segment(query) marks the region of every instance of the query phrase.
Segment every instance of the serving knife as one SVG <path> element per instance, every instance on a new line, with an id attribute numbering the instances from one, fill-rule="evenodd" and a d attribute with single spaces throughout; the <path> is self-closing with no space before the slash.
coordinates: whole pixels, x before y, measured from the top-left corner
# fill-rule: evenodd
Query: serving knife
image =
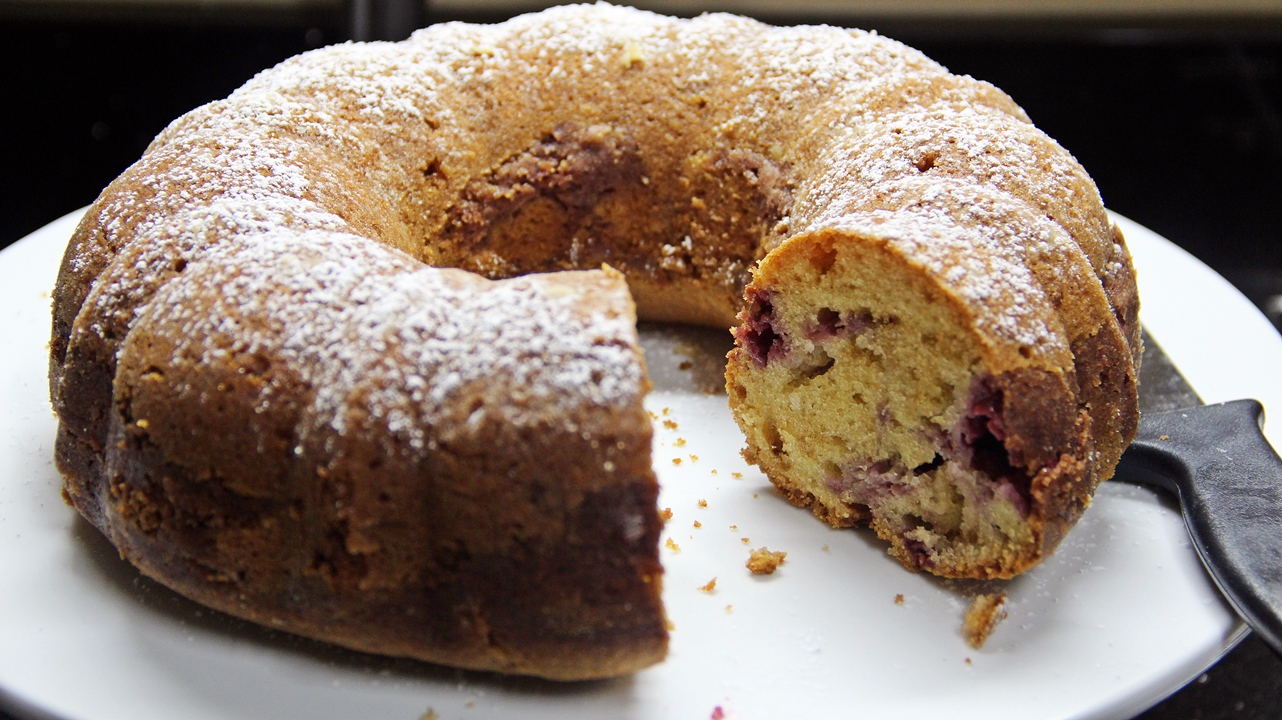
<path id="1" fill-rule="evenodd" d="M 1185 524 L 1202 564 L 1238 615 L 1277 653 L 1282 656 L 1282 460 L 1262 433 L 1263 407 L 1255 399 L 1205 405 L 1160 346 L 1145 332 L 1140 378 L 1140 421 L 1137 437 L 1122 456 L 1114 479 L 1159 487 L 1178 496 Z"/>

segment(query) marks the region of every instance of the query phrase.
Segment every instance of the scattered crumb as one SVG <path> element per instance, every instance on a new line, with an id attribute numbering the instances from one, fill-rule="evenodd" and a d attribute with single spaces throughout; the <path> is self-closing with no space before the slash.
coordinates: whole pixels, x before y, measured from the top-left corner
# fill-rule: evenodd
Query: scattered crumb
<path id="1" fill-rule="evenodd" d="M 701 508 L 707 508 L 708 506 L 706 499 L 700 499 L 698 502 L 698 506 Z"/>
<path id="2" fill-rule="evenodd" d="M 665 620 L 666 629 L 669 631 L 675 631 L 675 624 L 669 619 Z"/>
<path id="3" fill-rule="evenodd" d="M 718 470 L 714 469 L 710 471 L 712 475 L 719 475 Z"/>
<path id="4" fill-rule="evenodd" d="M 433 708 L 429 708 L 420 716 L 419 720 L 438 720 L 438 716 Z"/>
<path id="5" fill-rule="evenodd" d="M 658 415 L 651 411 L 647 410 L 647 414 L 650 416 L 651 420 L 656 420 L 660 419 Z"/>
<path id="6" fill-rule="evenodd" d="M 709 593 L 713 592 L 715 589 L 717 581 L 717 577 L 714 577 L 706 584 L 700 587 L 699 590 Z"/>
<path id="7" fill-rule="evenodd" d="M 678 424 L 672 420 L 666 419 L 662 421 L 664 427 L 670 430 L 674 430 L 678 429 Z"/>
<path id="8" fill-rule="evenodd" d="M 661 411 L 663 416 L 668 416 L 671 408 L 665 407 Z"/>
<path id="9" fill-rule="evenodd" d="M 751 551 L 749 559 L 745 566 L 755 575 L 772 574 L 784 563 L 787 552 L 773 552 L 764 547 Z"/>
<path id="10" fill-rule="evenodd" d="M 738 526 L 736 525 L 730 525 L 729 528 L 730 529 L 733 531 L 737 531 L 738 530 Z"/>
<path id="11" fill-rule="evenodd" d="M 683 462 L 681 458 L 673 458 L 672 461 L 673 464 L 678 466 L 682 464 L 682 462 Z"/>
<path id="12" fill-rule="evenodd" d="M 965 658 L 965 662 L 968 666 L 969 665 L 973 664 L 972 660 L 969 656 Z"/>
<path id="13" fill-rule="evenodd" d="M 680 548 L 670 537 L 665 541 L 664 545 L 674 552 L 680 552 Z"/>
<path id="14" fill-rule="evenodd" d="M 750 538 L 746 537 L 741 537 L 741 542 L 745 544 L 747 544 L 750 542 Z"/>
<path id="15" fill-rule="evenodd" d="M 1169 435 L 1163 434 L 1159 436 L 1159 440 L 1164 441 L 1170 440 L 1169 439 Z"/>
<path id="16" fill-rule="evenodd" d="M 976 650 L 982 648 L 991 633 L 998 623 L 1006 617 L 1006 592 L 999 592 L 994 594 L 981 594 L 975 597 L 965 614 L 962 629 L 963 635 L 968 645 Z"/>
<path id="17" fill-rule="evenodd" d="M 692 462 L 697 462 L 699 458 L 697 455 L 692 454 L 689 456 Z"/>
<path id="18" fill-rule="evenodd" d="M 683 438 L 677 438 L 674 443 L 674 446 L 678 447 L 682 447 L 686 445 L 686 440 Z"/>
<path id="19" fill-rule="evenodd" d="M 893 602 L 897 605 L 903 605 L 905 602 L 905 598 L 903 594 L 896 594 Z"/>
<path id="20" fill-rule="evenodd" d="M 701 522 L 697 520 L 696 519 L 693 523 L 693 527 L 697 528 L 701 528 L 702 526 Z"/>
<path id="21" fill-rule="evenodd" d="M 681 370 L 690 370 L 693 366 L 693 362 L 686 360 L 679 363 L 678 368 Z"/>
<path id="22" fill-rule="evenodd" d="M 710 717 L 710 720 L 724 720 L 725 714 L 721 706 L 715 706 Z"/>
<path id="23" fill-rule="evenodd" d="M 755 499 L 759 498 L 759 494 L 755 493 L 753 495 L 754 500 Z"/>
<path id="24" fill-rule="evenodd" d="M 732 472 L 732 477 L 736 479 L 742 479 L 743 476 L 742 473 L 736 472 Z"/>
<path id="25" fill-rule="evenodd" d="M 830 552 L 830 547 L 827 543 L 822 546 L 822 551 L 826 552 Z"/>
<path id="26" fill-rule="evenodd" d="M 671 520 L 673 516 L 673 513 L 670 507 L 666 507 L 661 511 L 660 516 L 665 522 Z"/>

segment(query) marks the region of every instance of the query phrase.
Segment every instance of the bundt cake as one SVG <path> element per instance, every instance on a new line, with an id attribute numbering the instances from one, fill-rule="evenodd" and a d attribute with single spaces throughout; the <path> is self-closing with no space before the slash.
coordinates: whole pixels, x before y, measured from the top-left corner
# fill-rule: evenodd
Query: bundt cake
<path id="1" fill-rule="evenodd" d="M 259 75 L 231 95 L 180 117 L 95 201 L 69 243 L 55 291 L 49 384 L 59 423 L 56 453 L 66 499 L 146 574 L 207 605 L 270 626 L 354 648 L 464 667 L 572 679 L 620 675 L 661 660 L 667 648 L 649 419 L 641 403 L 649 386 L 635 318 L 738 328 L 726 378 L 730 404 L 749 441 L 745 452 L 788 497 L 838 526 L 869 521 L 905 565 L 955 577 L 1009 577 L 1050 552 L 1112 469 L 1136 426 L 1137 301 L 1129 257 L 1087 174 L 1004 94 L 876 34 L 827 27 L 777 28 L 726 14 L 682 20 L 602 4 L 556 8 L 497 25 L 437 24 L 400 43 L 342 44 L 301 55 Z"/>

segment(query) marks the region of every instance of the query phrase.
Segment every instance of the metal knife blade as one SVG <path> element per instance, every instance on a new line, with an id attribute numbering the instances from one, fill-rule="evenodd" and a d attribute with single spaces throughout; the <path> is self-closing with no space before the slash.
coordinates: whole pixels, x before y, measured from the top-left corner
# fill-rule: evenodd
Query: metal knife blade
<path id="1" fill-rule="evenodd" d="M 1204 405 L 1203 401 L 1177 368 L 1169 357 L 1147 331 L 1143 328 L 1142 335 L 1144 350 L 1139 376 L 1140 388 L 1139 406 L 1142 415 L 1181 409 Z"/>
<path id="2" fill-rule="evenodd" d="M 1160 487 L 1177 495 L 1187 529 L 1204 566 L 1240 617 L 1282 656 L 1282 460 L 1262 433 L 1263 407 L 1253 399 L 1206 405 L 1147 331 L 1140 378 L 1141 419 L 1137 436 L 1119 463 L 1114 479 Z"/>

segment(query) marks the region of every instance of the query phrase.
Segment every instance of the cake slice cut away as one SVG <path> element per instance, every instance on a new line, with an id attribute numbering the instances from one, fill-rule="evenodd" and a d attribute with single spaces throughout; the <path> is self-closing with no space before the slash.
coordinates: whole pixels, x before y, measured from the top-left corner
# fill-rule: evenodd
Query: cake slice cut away
<path id="1" fill-rule="evenodd" d="M 904 566 L 950 577 L 999 578 L 1022 572 L 1050 553 L 1087 504 L 1101 474 L 1091 435 L 1091 411 L 1080 402 L 1073 356 L 1062 319 L 1026 259 L 1032 251 L 1019 237 L 961 223 L 952 214 L 919 207 L 896 211 L 868 211 L 797 234 L 764 260 L 755 272 L 728 367 L 727 384 L 731 407 L 748 440 L 745 453 L 793 503 L 807 507 L 836 527 L 868 522 Z"/>

